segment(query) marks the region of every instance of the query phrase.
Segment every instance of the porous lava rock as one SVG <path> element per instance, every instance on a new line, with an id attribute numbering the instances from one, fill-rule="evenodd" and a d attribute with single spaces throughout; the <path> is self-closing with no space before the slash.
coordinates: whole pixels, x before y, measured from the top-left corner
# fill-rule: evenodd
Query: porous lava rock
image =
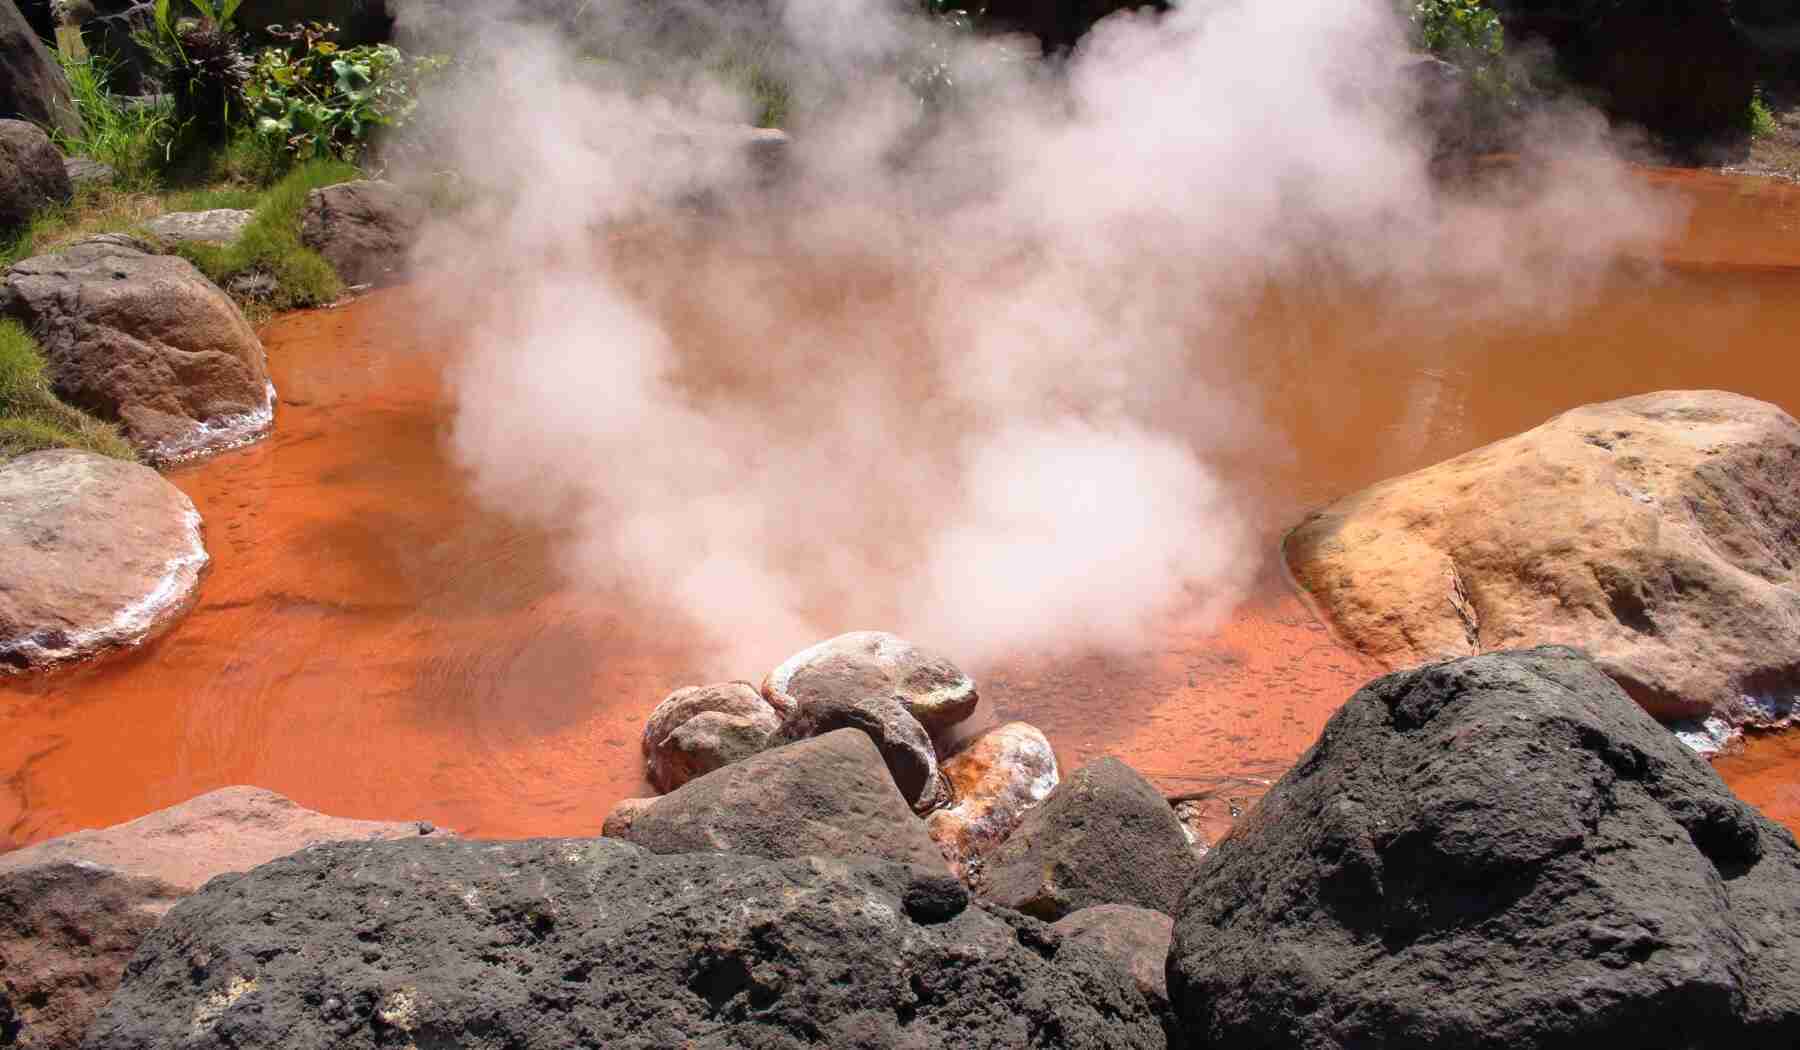
<path id="1" fill-rule="evenodd" d="M 1716 715 L 1735 722 L 1784 718 L 1800 685 L 1800 528 L 1800 424 L 1774 405 L 1722 391 L 1668 391 L 1579 407 L 1524 433 L 1353 494 L 1308 517 L 1287 539 L 1284 550 L 1293 572 L 1350 642 L 1393 667 L 1541 643 L 1582 647 L 1652 715 L 1668 720 Z"/>
<path id="2" fill-rule="evenodd" d="M 212 209 L 195 212 L 170 212 L 152 218 L 144 224 L 145 231 L 158 240 L 170 244 L 194 243 L 220 246 L 229 245 L 237 240 L 254 217 L 254 212 L 246 209 Z"/>
<path id="3" fill-rule="evenodd" d="M 1710 767 L 1679 744 L 1583 655 L 1569 648 L 1550 647 L 1478 656 L 1391 675 L 1364 687 L 1335 714 L 1313 746 L 1217 848 L 1184 898 L 1169 964 L 1170 997 L 1190 1041 L 1212 1048 L 1453 1046 L 1470 1050 L 1648 1046 L 1671 1049 L 1793 1046 L 1800 1037 L 1800 856 L 1792 836 L 1734 797 Z"/>
<path id="4" fill-rule="evenodd" d="M 750 682 L 734 682 L 675 690 L 657 706 L 647 721 L 642 738 L 648 779 L 660 792 L 672 791 L 694 778 L 765 750 L 781 728 L 782 718 Z"/>
<path id="5" fill-rule="evenodd" d="M 408 255 L 425 220 L 425 207 L 415 196 L 386 181 L 362 180 L 325 187 L 310 192 L 301 215 L 301 237 L 304 244 L 324 257 L 348 285 L 375 285 L 391 283 L 403 277 Z"/>
<path id="6" fill-rule="evenodd" d="M 1062 781 L 1042 804 L 1028 811 L 1016 830 L 985 858 L 978 887 L 984 899 L 1053 922 L 1075 911 L 1100 904 L 1128 904 L 1173 914 L 1200 866 L 1170 806 L 1150 783 L 1118 759 L 1108 756 L 1089 764 Z"/>
<path id="7" fill-rule="evenodd" d="M 51 52 L 16 4 L 0 5 L 0 117 L 16 118 L 45 127 L 55 128 L 72 137 L 81 135 L 82 125 L 71 98 L 66 78 Z"/>
<path id="8" fill-rule="evenodd" d="M 945 658 L 921 649 L 895 635 L 878 631 L 855 631 L 821 642 L 790 657 L 766 677 L 761 688 L 767 700 L 788 718 L 817 702 L 852 703 L 865 697 L 876 696 L 893 699 L 935 739 L 973 714 L 979 700 L 974 681 Z"/>
<path id="9" fill-rule="evenodd" d="M 73 189 L 62 156 L 41 129 L 26 121 L 6 119 L 0 121 L 0 231 L 15 231 L 27 225 L 35 213 L 50 205 L 64 203 L 72 199 Z"/>
<path id="10" fill-rule="evenodd" d="M 322 845 L 239 876 L 218 879 L 177 906 L 141 949 L 124 983 L 89 1034 L 88 1050 L 335 1048 L 354 1050 L 384 1046 L 506 1046 L 514 1050 L 799 1047 L 1164 1048 L 1167 1038 L 1129 978 L 1092 950 L 1058 951 L 1053 932 L 1029 919 L 973 906 L 950 875 L 882 861 L 815 857 L 781 860 L 717 854 L 653 855 L 632 844 L 602 838 L 495 842 L 448 840 Z"/>
<path id="11" fill-rule="evenodd" d="M 1073 943 L 1088 945 L 1114 960 L 1130 974 L 1142 994 L 1159 1009 L 1168 1007 L 1166 965 L 1172 940 L 1174 919 L 1162 912 L 1121 904 L 1106 904 L 1080 909 L 1055 922 L 1052 928 L 1062 936 L 1064 945 Z"/>
<path id="12" fill-rule="evenodd" d="M 208 560 L 197 510 L 185 494 L 149 467 L 75 450 L 44 450 L 0 463 L 0 566 L 0 670 L 32 670 L 141 642 L 177 619 L 188 608 Z"/>
<path id="13" fill-rule="evenodd" d="M 766 751 L 697 778 L 674 791 L 607 822 L 622 837 L 658 853 L 714 851 L 778 858 L 811 855 L 868 855 L 945 870 L 941 854 L 896 787 L 879 752 L 866 734 L 854 729 L 844 729 Z"/>
<path id="14" fill-rule="evenodd" d="M 103 830 L 85 831 L 0 855 L 0 1025 L 11 1026 L 0 1045 L 47 1050 L 74 1050 L 96 1013 L 112 995 L 128 963 L 147 934 L 177 901 L 198 889 L 215 875 L 246 870 L 317 842 L 419 837 L 429 825 L 349 820 L 314 813 L 273 792 L 246 786 L 215 791 L 143 818 Z"/>
<path id="15" fill-rule="evenodd" d="M 1022 820 L 1026 812 L 1047 798 L 1060 781 L 1055 751 L 1040 729 L 1023 722 L 1010 722 L 985 731 L 941 763 L 941 770 L 950 787 L 954 803 L 927 816 L 927 829 L 955 870 L 969 877 L 980 855 L 1006 839 Z"/>
<path id="16" fill-rule="evenodd" d="M 241 444 L 266 432 L 272 421 L 273 402 L 263 346 L 234 302 L 184 258 L 155 254 L 147 244 L 123 236 L 104 235 L 16 263 L 6 271 L 0 291 L 0 310 L 29 326 L 42 345 L 55 391 L 64 399 L 105 419 L 119 421 L 131 442 L 152 461 L 173 461 Z"/>

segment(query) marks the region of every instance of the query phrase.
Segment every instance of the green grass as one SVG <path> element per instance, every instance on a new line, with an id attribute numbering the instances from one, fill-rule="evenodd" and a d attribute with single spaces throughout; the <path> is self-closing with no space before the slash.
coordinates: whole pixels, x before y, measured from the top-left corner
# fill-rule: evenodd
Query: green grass
<path id="1" fill-rule="evenodd" d="M 58 135 L 58 145 L 68 154 L 88 157 L 115 168 L 117 185 L 128 189 L 147 190 L 157 184 L 160 168 L 166 163 L 162 145 L 172 128 L 172 108 L 166 104 L 138 106 L 129 105 L 108 90 L 106 65 L 102 59 L 59 57 L 84 129 L 79 140 Z"/>
<path id="2" fill-rule="evenodd" d="M 121 459 L 135 460 L 135 453 L 115 428 L 59 400 L 50 389 L 40 348 L 23 326 L 13 319 L 0 321 L 0 461 L 41 449 L 66 447 L 82 449 Z"/>
<path id="3" fill-rule="evenodd" d="M 0 240 L 0 267 L 8 266 L 22 259 L 47 252 L 72 241 L 102 233 L 130 231 L 164 210 L 157 198 L 150 193 L 129 191 L 118 186 L 85 186 L 71 203 L 44 208 L 35 213 L 27 226 Z"/>
<path id="4" fill-rule="evenodd" d="M 1752 138 L 1764 138 L 1774 135 L 1778 129 L 1776 120 L 1773 113 L 1758 88 L 1751 101 L 1746 118 L 1748 129 Z"/>
<path id="5" fill-rule="evenodd" d="M 312 160 L 298 166 L 261 196 L 253 219 L 238 241 L 230 246 L 182 245 L 177 250 L 222 287 L 238 276 L 259 275 L 273 279 L 277 287 L 271 296 L 256 304 L 260 310 L 276 311 L 331 303 L 342 293 L 343 284 L 329 263 L 301 243 L 299 236 L 299 217 L 310 191 L 362 177 L 358 168 L 337 160 Z"/>

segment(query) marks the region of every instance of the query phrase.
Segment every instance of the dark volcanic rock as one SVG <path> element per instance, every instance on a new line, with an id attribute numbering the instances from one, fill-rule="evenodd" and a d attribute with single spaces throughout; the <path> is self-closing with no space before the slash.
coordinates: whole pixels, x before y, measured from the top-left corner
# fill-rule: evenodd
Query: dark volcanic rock
<path id="1" fill-rule="evenodd" d="M 1028 811 L 1016 830 L 988 856 L 979 886 L 985 899 L 1052 921 L 1079 909 L 1110 903 L 1130 904 L 1172 914 L 1199 866 L 1173 810 L 1154 787 L 1117 758 L 1106 757 L 1089 764 L 1061 782 L 1043 803 Z"/>
<path id="2" fill-rule="evenodd" d="M 379 181 L 354 181 L 311 191 L 301 217 L 301 240 L 329 261 L 346 285 L 389 284 L 402 276 L 410 250 L 426 217 L 423 206 L 416 198 L 390 183 Z"/>
<path id="3" fill-rule="evenodd" d="M 707 774 L 608 823 L 620 836 L 659 853 L 714 851 L 772 857 L 864 854 L 944 870 L 939 850 L 897 790 L 881 756 L 865 733 L 846 729 L 767 751 Z"/>
<path id="4" fill-rule="evenodd" d="M 1800 1043 L 1800 854 L 1790 833 L 1759 816 L 1581 654 L 1561 647 L 1470 657 L 1378 679 L 1356 694 L 1331 720 L 1316 744 L 1219 846 L 1186 896 L 1169 965 L 1170 997 L 1189 1039 L 1207 1047 L 1414 1048 L 1776 1047 Z"/>
<path id="5" fill-rule="evenodd" d="M 0 310 L 28 325 L 42 344 L 55 390 L 64 399 L 109 420 L 118 420 L 133 443 L 152 460 L 175 460 L 239 444 L 265 433 L 272 420 L 272 396 L 262 344 L 233 301 L 184 258 L 152 253 L 147 245 L 119 235 L 104 235 L 17 263 L 6 271 L 0 289 Z"/>
<path id="6" fill-rule="evenodd" d="M 51 52 L 15 4 L 0 5 L 0 117 L 18 118 L 46 127 L 53 127 L 71 136 L 78 136 L 83 128 L 71 99 L 67 81 Z"/>
<path id="7" fill-rule="evenodd" d="M 83 831 L 0 856 L 0 1045 L 46 1050 L 76 1048 L 93 1017 L 113 993 L 126 966 L 143 939 L 173 904 L 220 873 L 242 871 L 315 843 L 348 839 L 417 837 L 428 828 L 420 824 L 345 820 L 310 811 L 279 795 L 255 787 L 224 788 L 146 817 L 100 831 Z"/>
<path id="8" fill-rule="evenodd" d="M 69 201 L 73 195 L 73 188 L 61 155 L 40 128 L 21 120 L 0 120 L 0 230 L 11 231 L 24 227 L 36 212 L 50 205 Z"/>
<path id="9" fill-rule="evenodd" d="M 33 670 L 141 642 L 179 618 L 187 610 L 209 558 L 201 534 L 201 519 L 189 497 L 151 468 L 86 452 L 62 449 L 30 453 L 0 464 L 0 620 L 0 671 Z"/>
<path id="10" fill-rule="evenodd" d="M 1062 935 L 1064 945 L 1076 943 L 1089 945 L 1118 962 L 1132 977 L 1147 1000 L 1161 1008 L 1167 1005 L 1166 965 L 1172 938 L 1173 920 L 1165 913 L 1127 905 L 1107 904 L 1081 909 L 1054 923 L 1053 928 Z"/>
<path id="11" fill-rule="evenodd" d="M 815 858 L 779 861 L 724 855 L 654 856 L 629 843 L 599 839 L 492 842 L 445 840 L 320 846 L 240 876 L 219 879 L 176 907 L 140 951 L 119 993 L 89 1032 L 89 1050 L 374 1048 L 379 1046 L 550 1048 L 865 1048 L 1165 1047 L 1165 1036 L 1128 977 L 1091 950 L 1057 951 L 1057 937 L 1040 923 L 949 901 L 949 877 L 882 861 Z"/>

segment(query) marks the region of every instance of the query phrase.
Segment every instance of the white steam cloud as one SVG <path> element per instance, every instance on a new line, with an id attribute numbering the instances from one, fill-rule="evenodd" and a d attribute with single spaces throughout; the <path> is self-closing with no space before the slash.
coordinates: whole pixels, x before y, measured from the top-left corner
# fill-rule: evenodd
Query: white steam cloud
<path id="1" fill-rule="evenodd" d="M 704 7 L 594 0 L 553 29 L 492 19 L 457 38 L 482 61 L 442 103 L 441 162 L 480 189 L 477 204 L 427 237 L 417 267 L 457 357 L 455 451 L 484 500 L 556 530 L 573 581 L 668 603 L 712 635 L 741 675 L 815 639 L 858 627 L 892 628 L 971 662 L 1049 645 L 1131 643 L 1176 604 L 1224 617 L 1247 590 L 1267 552 L 1247 488 L 1218 465 L 1255 459 L 1267 437 L 1231 382 L 1242 306 L 1264 289 L 1324 274 L 1469 310 L 1541 309 L 1576 296 L 1621 253 L 1656 238 L 1664 218 L 1606 148 L 1600 123 L 1561 113 L 1526 138 L 1545 155 L 1478 194 L 1445 190 L 1431 174 L 1398 19 L 1387 0 L 1218 0 L 1106 19 L 1066 61 L 1044 62 L 1015 42 L 972 39 L 882 0 L 785 0 L 774 19 L 735 22 Z M 802 122 L 779 172 L 761 167 L 735 127 L 754 118 L 730 72 L 746 53 L 790 86 Z M 957 104 L 922 107 L 919 79 L 955 84 Z M 444 13 L 403 8 L 402 29 L 445 31 Z"/>

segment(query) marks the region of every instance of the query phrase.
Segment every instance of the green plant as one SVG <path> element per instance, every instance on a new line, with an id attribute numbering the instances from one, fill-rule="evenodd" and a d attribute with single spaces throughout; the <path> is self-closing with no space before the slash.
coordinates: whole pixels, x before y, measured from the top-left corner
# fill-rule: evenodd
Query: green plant
<path id="1" fill-rule="evenodd" d="M 123 459 L 135 459 L 135 453 L 115 428 L 61 401 L 50 389 L 40 348 L 27 330 L 14 319 L 0 321 L 0 460 L 46 448 L 73 447 Z"/>
<path id="2" fill-rule="evenodd" d="M 296 167 L 263 195 L 252 220 L 235 243 L 222 247 L 187 243 L 176 249 L 218 284 L 230 288 L 244 278 L 256 278 L 268 289 L 254 305 L 272 311 L 331 303 L 342 291 L 342 282 L 328 262 L 302 244 L 299 237 L 300 214 L 311 190 L 362 177 L 359 170 L 345 161 L 327 158 L 310 160 Z"/>
<path id="3" fill-rule="evenodd" d="M 176 126 L 168 147 L 169 153 L 195 139 L 208 143 L 222 142 L 242 110 L 245 89 L 253 69 L 234 29 L 235 16 L 241 0 L 187 0 L 198 13 L 198 18 L 179 17 L 171 0 L 153 0 L 150 27 L 137 36 L 174 103 Z"/>
<path id="4" fill-rule="evenodd" d="M 375 129 L 403 124 L 417 106 L 416 84 L 442 67 L 447 60 L 436 56 L 409 59 L 396 47 L 384 44 L 344 49 L 325 38 L 337 28 L 329 24 L 310 23 L 286 28 L 270 27 L 271 33 L 291 46 L 265 49 L 258 57 L 247 91 L 257 133 L 303 159 L 331 156 L 353 161 L 363 153 Z"/>
<path id="5" fill-rule="evenodd" d="M 1419 0 L 1413 8 L 1410 17 L 1417 45 L 1437 56 L 1458 65 L 1498 60 L 1504 49 L 1504 31 L 1498 15 L 1479 0 Z"/>
<path id="6" fill-rule="evenodd" d="M 1759 86 L 1754 93 L 1745 118 L 1748 132 L 1754 138 L 1765 138 L 1774 135 L 1778 129 L 1776 118 L 1763 97 Z"/>
<path id="7" fill-rule="evenodd" d="M 157 101 L 126 102 L 109 89 L 111 62 L 95 57 L 74 58 L 58 53 L 83 130 L 80 138 L 72 139 L 57 132 L 57 145 L 66 153 L 85 156 L 114 168 L 118 185 L 144 190 L 154 184 L 159 152 L 172 126 L 172 107 Z"/>

